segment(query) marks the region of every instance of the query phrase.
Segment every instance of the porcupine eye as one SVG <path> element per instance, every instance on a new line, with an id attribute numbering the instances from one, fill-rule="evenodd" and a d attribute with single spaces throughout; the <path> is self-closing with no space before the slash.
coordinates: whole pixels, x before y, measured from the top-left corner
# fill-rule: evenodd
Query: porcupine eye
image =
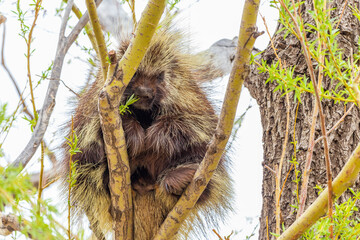
<path id="1" fill-rule="evenodd" d="M 164 79 L 165 75 L 164 77 L 165 73 L 163 72 L 161 72 L 157 77 L 158 84 L 159 83 L 161 83 Z"/>

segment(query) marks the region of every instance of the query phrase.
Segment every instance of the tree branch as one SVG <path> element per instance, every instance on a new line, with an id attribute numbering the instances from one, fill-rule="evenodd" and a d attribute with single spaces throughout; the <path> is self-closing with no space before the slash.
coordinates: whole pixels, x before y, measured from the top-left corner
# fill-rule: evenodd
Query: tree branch
<path id="1" fill-rule="evenodd" d="M 147 5 L 142 15 L 132 41 L 121 60 L 117 64 L 116 59 L 115 52 L 111 52 L 110 59 L 111 63 L 108 70 L 106 83 L 100 93 L 99 98 L 99 110 L 102 130 L 104 138 L 106 152 L 109 169 L 110 179 L 109 186 L 111 195 L 112 213 L 114 224 L 115 239 L 133 239 L 133 223 L 132 196 L 129 164 L 125 139 L 122 123 L 119 113 L 119 108 L 121 97 L 131 79 L 139 65 L 148 47 L 153 36 L 166 4 L 166 0 L 150 0 Z M 118 70 L 115 72 L 116 64 Z"/>
<path id="2" fill-rule="evenodd" d="M 259 0 L 247 0 L 245 4 L 241 24 L 235 61 L 230 77 L 220 117 L 216 131 L 211 141 L 204 158 L 195 174 L 193 179 L 173 209 L 168 215 L 163 223 L 154 239 L 157 240 L 164 239 L 171 239 L 179 229 L 181 224 L 192 209 L 206 187 L 211 177 L 219 162 L 231 133 L 235 116 L 238 101 L 243 83 L 249 71 L 249 66 L 248 66 L 253 45 L 258 34 L 256 31 L 256 22 L 259 5 Z"/>
<path id="3" fill-rule="evenodd" d="M 39 115 L 39 119 L 32 136 L 27 145 L 21 153 L 12 164 L 15 168 L 21 164 L 24 168 L 32 157 L 40 144 L 46 131 L 49 121 L 51 115 L 55 104 L 55 100 L 58 88 L 60 81 L 56 80 L 52 80 L 49 84 L 48 89 L 44 101 L 42 109 Z M 64 58 L 68 50 L 79 34 L 81 30 L 85 25 L 89 18 L 86 12 L 71 32 L 67 38 L 64 37 L 65 28 L 68 20 L 68 17 L 70 13 L 73 1 L 74 0 L 70 0 L 66 8 L 64 16 L 62 20 L 62 24 L 55 58 L 54 63 L 51 74 L 51 79 L 60 79 L 61 72 Z M 101 4 L 101 0 L 97 0 L 97 4 Z"/>
<path id="4" fill-rule="evenodd" d="M 327 212 L 328 206 L 328 202 L 329 192 L 327 187 L 320 195 L 302 215 L 276 240 L 285 240 L 296 239 L 299 237 L 319 219 Z M 359 143 L 352 155 L 347 162 L 338 175 L 332 183 L 333 189 L 333 193 L 332 198 L 336 198 L 338 197 L 357 180 L 360 169 L 360 145 Z"/>
<path id="5" fill-rule="evenodd" d="M 107 50 L 106 45 L 101 27 L 97 13 L 96 8 L 95 1 L 93 0 L 86 0 L 86 5 L 88 10 L 91 23 L 92 27 L 94 31 L 96 42 L 97 53 L 100 60 L 103 77 L 105 81 L 107 77 L 108 64 L 107 59 Z"/>
<path id="6" fill-rule="evenodd" d="M 0 18 L 0 24 L 3 23 L 3 33 L 1 51 L 1 63 L 3 67 L 7 73 L 13 84 L 19 96 L 23 107 L 23 111 L 32 119 L 33 119 L 33 116 L 29 111 L 23 98 L 17 83 L 15 79 L 10 71 L 7 67 L 5 62 L 4 53 L 5 45 L 6 27 L 6 19 L 5 17 L 1 15 Z"/>

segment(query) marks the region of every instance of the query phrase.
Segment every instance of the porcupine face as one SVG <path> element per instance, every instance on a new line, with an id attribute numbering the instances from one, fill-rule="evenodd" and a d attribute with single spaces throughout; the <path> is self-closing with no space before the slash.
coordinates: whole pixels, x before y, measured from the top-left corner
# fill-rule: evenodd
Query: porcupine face
<path id="1" fill-rule="evenodd" d="M 161 84 L 164 78 L 164 73 L 153 75 L 146 75 L 138 71 L 135 74 L 126 89 L 124 93 L 125 100 L 133 94 L 139 99 L 131 106 L 141 110 L 150 110 L 155 106 L 153 105 L 158 105 L 164 94 L 161 88 Z"/>

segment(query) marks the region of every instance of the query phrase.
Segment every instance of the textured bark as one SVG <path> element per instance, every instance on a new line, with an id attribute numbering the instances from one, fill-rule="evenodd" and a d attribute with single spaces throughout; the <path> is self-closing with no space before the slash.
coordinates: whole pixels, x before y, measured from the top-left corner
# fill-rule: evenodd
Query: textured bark
<path id="1" fill-rule="evenodd" d="M 285 136 L 286 120 L 286 104 L 281 92 L 273 92 L 277 83 L 264 85 L 268 75 L 259 73 L 254 65 L 245 85 L 260 106 L 261 119 L 263 130 L 263 141 L 264 157 L 263 166 L 267 166 L 273 169 L 279 164 L 282 148 Z M 339 126 L 328 137 L 333 175 L 335 177 L 359 142 L 359 130 L 360 112 L 356 106 Z M 302 103 L 299 107 L 296 123 L 295 138 L 297 145 L 296 159 L 299 164 L 298 170 L 303 171 L 308 144 L 312 113 L 315 102 L 314 96 L 304 93 L 301 97 Z M 259 239 L 267 239 L 267 229 L 266 222 L 268 218 L 269 233 L 275 231 L 275 176 L 271 171 L 264 167 L 262 192 L 263 198 L 263 205 L 261 214 Z M 300 43 L 294 36 L 283 37 L 283 33 L 278 33 L 273 38 L 278 55 L 287 66 L 296 66 L 295 74 L 308 74 L 305 60 L 302 54 Z M 343 50 L 345 58 L 349 56 L 352 48 L 355 53 L 358 48 L 357 44 L 360 31 L 359 21 L 352 15 L 351 8 L 347 6 L 339 26 L 340 32 L 337 38 L 339 46 Z M 306 206 L 313 202 L 318 195 L 314 187 L 318 185 L 326 187 L 326 172 L 322 141 L 315 145 L 312 161 Z M 285 228 L 289 227 L 296 217 L 296 209 L 292 208 L 292 204 L 297 205 L 296 188 L 294 168 L 292 169 L 286 182 L 280 201 L 283 221 Z M 287 148 L 284 165 L 282 171 L 282 184 L 292 164 L 290 162 L 294 155 L 294 148 L 291 143 L 294 138 L 294 128 L 297 103 L 290 93 L 290 124 L 289 141 Z M 326 125 L 327 131 L 340 119 L 346 110 L 343 104 L 328 100 L 323 100 L 322 104 L 326 118 Z M 332 17 L 340 16 L 345 4 L 345 0 L 333 0 L 329 8 L 336 8 L 332 13 Z M 302 7 L 301 12 L 305 22 L 311 22 L 307 11 L 313 9 L 312 0 L 306 0 Z M 277 59 L 270 45 L 260 57 L 269 64 Z M 323 85 L 325 89 L 333 88 L 329 79 L 324 79 Z M 321 136 L 319 121 L 317 121 L 315 139 Z M 306 34 L 310 41 L 316 38 L 316 32 Z M 358 1 L 351 1 L 347 5 L 360 6 Z M 346 192 L 340 199 L 340 201 L 350 195 Z M 314 63 L 314 69 L 318 65 Z"/>

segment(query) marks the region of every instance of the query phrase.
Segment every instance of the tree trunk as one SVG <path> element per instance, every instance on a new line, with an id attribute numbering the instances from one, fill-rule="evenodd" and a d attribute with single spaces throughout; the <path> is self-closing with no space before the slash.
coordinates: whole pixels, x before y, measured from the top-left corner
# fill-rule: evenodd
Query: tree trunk
<path id="1" fill-rule="evenodd" d="M 259 240 L 267 239 L 267 221 L 269 234 L 275 232 L 275 174 L 267 168 L 275 170 L 279 163 L 285 137 L 286 121 L 286 100 L 280 91 L 274 92 L 276 82 L 266 84 L 267 74 L 259 73 L 254 65 L 252 71 L 245 85 L 260 106 L 261 119 L 263 130 L 264 167 L 262 192 L 263 198 L 263 205 L 261 215 Z M 281 178 L 281 187 L 286 176 L 293 164 L 289 162 L 295 157 L 293 143 L 295 134 L 296 148 L 296 160 L 299 164 L 296 169 L 301 171 L 300 178 L 303 171 L 309 139 L 309 135 L 315 98 L 310 94 L 302 94 L 296 120 L 295 116 L 298 102 L 294 100 L 293 94 L 290 93 L 290 117 L 289 136 Z M 358 108 L 354 107 L 350 114 L 344 120 L 329 136 L 329 148 L 333 174 L 334 179 L 360 140 L 360 113 Z M 308 75 L 308 72 L 300 43 L 294 36 L 288 35 L 284 40 L 284 31 L 272 37 L 278 55 L 287 66 L 296 66 L 295 75 Z M 353 15 L 350 7 L 346 6 L 339 26 L 340 32 L 337 38 L 339 48 L 343 49 L 344 57 L 348 58 L 352 50 L 357 53 L 360 30 L 360 23 Z M 314 187 L 318 185 L 326 188 L 326 170 L 324 156 L 323 144 L 321 140 L 314 146 L 306 206 L 310 205 L 318 195 L 318 191 Z M 297 186 L 295 182 L 295 172 L 293 166 L 281 195 L 281 203 L 282 220 L 286 229 L 296 220 L 296 209 L 290 205 L 298 205 L 297 190 L 300 194 L 301 181 Z M 326 125 L 327 131 L 341 118 L 350 104 L 345 107 L 343 103 L 336 103 L 331 100 L 323 100 L 322 104 L 326 118 Z M 346 0 L 333 0 L 328 8 L 335 8 L 332 12 L 332 17 L 339 19 L 345 4 Z M 313 4 L 311 0 L 306 0 L 300 9 L 305 23 L 313 22 L 307 12 L 313 9 Z M 277 61 L 273 49 L 269 45 L 260 58 L 269 64 L 273 61 Z M 336 83 L 331 84 L 331 80 L 325 78 L 322 85 L 326 89 L 333 88 Z M 315 130 L 315 139 L 322 135 L 318 119 Z M 316 32 L 307 33 L 308 40 L 316 39 Z M 347 4 L 359 8 L 359 1 L 348 1 Z M 340 200 L 348 197 L 350 193 L 345 193 Z M 315 69 L 318 63 L 313 62 Z"/>

